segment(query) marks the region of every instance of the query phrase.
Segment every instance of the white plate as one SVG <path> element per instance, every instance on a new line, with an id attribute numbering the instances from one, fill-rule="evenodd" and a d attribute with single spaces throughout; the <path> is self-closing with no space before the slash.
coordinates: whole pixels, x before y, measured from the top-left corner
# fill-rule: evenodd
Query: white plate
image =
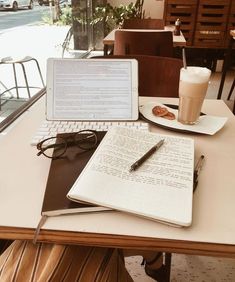
<path id="1" fill-rule="evenodd" d="M 182 132 L 193 133 L 199 133 L 204 134 L 213 135 L 223 127 L 227 120 L 227 118 L 225 117 L 221 117 L 205 115 L 201 115 L 197 124 L 191 125 L 184 125 L 177 121 L 178 114 L 178 110 L 174 109 L 163 104 L 152 102 L 148 102 L 150 103 L 143 104 L 139 106 L 139 110 L 141 114 L 144 118 L 145 119 L 154 124 L 168 129 Z M 165 107 L 171 112 L 175 114 L 176 118 L 175 120 L 170 120 L 155 116 L 152 112 L 153 107 L 154 107 L 157 106 Z M 172 105 L 173 107 L 177 107 L 178 106 Z"/>

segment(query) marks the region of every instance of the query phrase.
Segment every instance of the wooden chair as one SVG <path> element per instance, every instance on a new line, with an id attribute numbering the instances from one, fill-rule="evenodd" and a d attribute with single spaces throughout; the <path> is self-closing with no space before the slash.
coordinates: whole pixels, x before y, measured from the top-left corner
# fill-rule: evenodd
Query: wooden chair
<path id="1" fill-rule="evenodd" d="M 139 55 L 150 55 L 154 56 L 173 57 L 173 36 L 171 31 L 158 31 L 160 32 L 152 31 L 130 31 L 118 30 L 115 32 L 114 51 L 114 55 L 128 55 L 132 54 Z"/>
<path id="2" fill-rule="evenodd" d="M 174 97 L 178 97 L 178 93 L 180 72 L 181 67 L 183 67 L 183 63 L 181 59 L 163 57 L 153 56 L 139 55 L 117 56 L 113 55 L 113 56 L 104 56 L 94 57 L 97 58 L 115 59 L 122 58 L 132 58 L 138 60 L 139 78 L 139 95 L 141 96 Z"/>
<path id="3" fill-rule="evenodd" d="M 123 29 L 158 29 L 163 30 L 164 28 L 164 20 L 162 19 L 144 19 L 135 18 L 131 19 L 125 19 L 122 26 Z"/>

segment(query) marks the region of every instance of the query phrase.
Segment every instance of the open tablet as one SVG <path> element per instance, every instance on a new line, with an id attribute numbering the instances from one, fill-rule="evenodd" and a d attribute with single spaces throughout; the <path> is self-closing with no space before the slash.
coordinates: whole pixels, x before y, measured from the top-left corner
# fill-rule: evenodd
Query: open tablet
<path id="1" fill-rule="evenodd" d="M 89 120 L 93 121 L 108 120 L 138 120 L 138 62 L 134 59 L 71 59 L 49 58 L 47 62 L 47 82 L 46 115 L 48 120 Z"/>

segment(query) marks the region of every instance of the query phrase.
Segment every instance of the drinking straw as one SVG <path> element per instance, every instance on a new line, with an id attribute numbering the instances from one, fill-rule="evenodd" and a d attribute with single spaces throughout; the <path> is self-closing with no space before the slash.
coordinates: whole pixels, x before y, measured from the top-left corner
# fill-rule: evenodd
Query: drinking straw
<path id="1" fill-rule="evenodd" d="M 187 69 L 186 57 L 185 52 L 185 48 L 183 48 L 182 51 L 183 63 L 184 69 Z"/>

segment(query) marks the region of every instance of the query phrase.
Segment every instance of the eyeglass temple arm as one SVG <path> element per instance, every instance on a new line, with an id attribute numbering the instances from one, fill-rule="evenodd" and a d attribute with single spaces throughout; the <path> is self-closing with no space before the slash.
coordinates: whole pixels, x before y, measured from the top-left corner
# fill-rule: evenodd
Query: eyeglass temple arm
<path id="1" fill-rule="evenodd" d="M 60 143 L 56 144 L 52 144 L 47 146 L 43 148 L 38 149 L 40 150 L 37 154 L 37 156 L 40 156 L 42 154 L 44 154 L 42 153 L 48 149 L 52 148 L 61 147 L 62 144 L 58 144 Z"/>

